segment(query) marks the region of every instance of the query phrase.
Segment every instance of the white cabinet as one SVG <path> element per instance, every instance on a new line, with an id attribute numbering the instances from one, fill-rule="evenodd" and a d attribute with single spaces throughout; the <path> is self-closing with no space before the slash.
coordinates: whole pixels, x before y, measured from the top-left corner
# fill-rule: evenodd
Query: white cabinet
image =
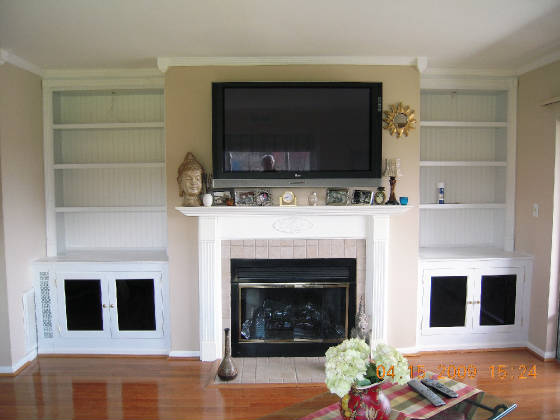
<path id="1" fill-rule="evenodd" d="M 420 199 L 420 247 L 474 246 L 494 247 L 511 251 L 513 247 L 515 156 L 515 80 L 506 78 L 489 80 L 477 79 L 464 80 L 427 77 L 421 81 Z M 440 181 L 445 184 L 445 204 L 437 204 L 437 185 Z"/>
<path id="2" fill-rule="evenodd" d="M 102 250 L 129 250 L 166 249 L 166 240 L 164 98 L 162 78 L 98 80 L 44 80 L 44 131 L 45 183 L 47 210 L 47 256 L 69 255 L 76 252 Z"/>
<path id="3" fill-rule="evenodd" d="M 36 275 L 35 290 L 37 315 L 39 353 L 116 354 L 169 354 L 169 333 L 167 265 L 166 256 L 160 255 L 155 258 L 148 258 L 144 261 L 132 258 L 127 261 L 84 261 L 78 262 L 65 260 L 61 257 L 41 260 L 34 264 Z"/>
<path id="4" fill-rule="evenodd" d="M 421 261 L 419 269 L 420 282 L 419 291 L 419 332 L 417 338 L 418 345 L 424 350 L 522 346 L 526 345 L 528 337 L 530 282 L 532 267 L 532 260 L 525 256 L 505 255 L 501 258 L 489 259 L 474 259 L 462 258 L 445 260 L 441 259 L 425 259 Z"/>
<path id="5" fill-rule="evenodd" d="M 57 272 L 53 274 L 57 285 L 59 323 L 62 337 L 83 337 L 144 338 L 159 338 L 163 336 L 161 273 L 151 273 L 147 272 L 135 273 L 130 272 L 116 273 L 109 272 L 87 273 L 67 273 Z"/>

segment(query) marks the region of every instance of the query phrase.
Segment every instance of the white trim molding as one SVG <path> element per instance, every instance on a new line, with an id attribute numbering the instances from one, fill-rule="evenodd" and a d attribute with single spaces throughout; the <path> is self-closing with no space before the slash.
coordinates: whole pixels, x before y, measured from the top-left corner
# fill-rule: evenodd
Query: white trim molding
<path id="1" fill-rule="evenodd" d="M 532 343 L 528 342 L 526 345 L 528 349 L 532 351 L 541 357 L 546 360 L 550 359 L 554 359 L 556 355 L 554 351 L 550 351 L 548 352 L 543 350 Z"/>
<path id="2" fill-rule="evenodd" d="M 39 67 L 32 63 L 12 53 L 5 49 L 0 49 L 0 65 L 3 65 L 5 63 L 9 63 L 17 67 L 25 70 L 35 74 L 41 77 L 43 76 L 43 70 Z"/>
<path id="3" fill-rule="evenodd" d="M 387 269 L 390 215 L 398 214 L 409 210 L 411 206 L 367 206 L 363 207 L 313 206 L 296 207 L 176 207 L 185 216 L 198 217 L 198 247 L 199 265 L 198 280 L 199 284 L 200 356 L 201 361 L 213 361 L 222 357 L 222 317 L 220 316 L 222 307 L 222 272 L 221 268 L 222 254 L 221 240 L 281 239 L 366 239 L 366 275 L 365 280 L 366 310 L 371 314 L 374 307 L 377 315 L 372 318 L 372 343 L 378 341 L 386 341 L 387 327 L 387 285 L 390 275 Z"/>
<path id="4" fill-rule="evenodd" d="M 10 366 L 0 366 L 0 374 L 14 374 L 26 364 L 36 359 L 37 357 L 37 350 L 36 348 L 29 352 L 22 358 Z"/>
<path id="5" fill-rule="evenodd" d="M 169 358 L 191 358 L 196 357 L 196 358 L 200 357 L 200 351 L 170 351 L 169 354 Z"/>
<path id="6" fill-rule="evenodd" d="M 553 52 L 545 55 L 517 69 L 516 74 L 518 75 L 522 75 L 533 70 L 543 67 L 556 61 L 560 61 L 560 49 Z"/>
<path id="7" fill-rule="evenodd" d="M 427 68 L 427 57 L 405 56 L 270 56 L 268 57 L 157 57 L 157 65 L 160 71 L 164 73 L 171 67 L 184 66 L 188 67 L 197 66 L 250 66 L 273 65 L 383 65 L 414 66 L 421 72 Z"/>
<path id="8" fill-rule="evenodd" d="M 124 68 L 120 69 L 48 69 L 43 72 L 44 79 L 51 80 L 99 79 L 103 80 L 110 79 L 152 78 L 162 78 L 161 72 L 156 68 L 147 68 L 129 69 Z"/>

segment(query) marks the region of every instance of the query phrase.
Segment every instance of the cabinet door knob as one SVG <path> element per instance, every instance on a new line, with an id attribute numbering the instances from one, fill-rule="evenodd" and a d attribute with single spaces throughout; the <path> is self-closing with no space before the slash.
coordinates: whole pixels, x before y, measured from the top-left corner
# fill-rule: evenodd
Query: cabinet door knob
<path id="1" fill-rule="evenodd" d="M 467 304 L 473 304 L 473 301 L 467 301 Z"/>
<path id="2" fill-rule="evenodd" d="M 114 304 L 110 304 L 110 308 L 114 308 L 116 306 Z"/>
<path id="3" fill-rule="evenodd" d="M 105 304 L 102 305 L 103 308 L 107 308 L 107 305 Z"/>
<path id="4" fill-rule="evenodd" d="M 480 304 L 482 302 L 479 301 L 477 301 L 473 303 L 477 304 Z"/>

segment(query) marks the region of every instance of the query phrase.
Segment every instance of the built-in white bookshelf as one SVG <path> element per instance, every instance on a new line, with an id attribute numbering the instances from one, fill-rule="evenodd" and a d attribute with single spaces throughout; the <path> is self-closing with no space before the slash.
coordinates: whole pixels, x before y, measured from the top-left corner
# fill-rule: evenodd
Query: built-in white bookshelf
<path id="1" fill-rule="evenodd" d="M 420 184 L 420 246 L 433 248 L 442 247 L 490 247 L 509 250 L 513 249 L 513 207 L 515 143 L 514 110 L 515 96 L 513 80 L 507 79 L 485 80 L 467 80 L 428 78 L 422 80 L 421 99 Z M 438 204 L 437 185 L 440 181 L 445 183 L 445 204 Z"/>
<path id="2" fill-rule="evenodd" d="M 47 239 L 49 256 L 69 255 L 73 252 L 117 250 L 163 250 L 166 246 L 164 100 L 162 80 L 154 78 L 147 80 L 121 81 L 56 81 L 48 80 L 44 82 L 45 163 L 47 208 Z"/>

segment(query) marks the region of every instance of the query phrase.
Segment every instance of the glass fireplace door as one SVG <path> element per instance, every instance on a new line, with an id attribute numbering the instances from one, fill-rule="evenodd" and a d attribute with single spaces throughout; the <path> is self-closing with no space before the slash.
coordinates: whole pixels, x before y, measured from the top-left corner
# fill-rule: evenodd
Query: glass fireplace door
<path id="1" fill-rule="evenodd" d="M 280 343 L 304 341 L 311 342 L 334 343 L 341 342 L 348 334 L 348 326 L 349 284 L 331 283 L 240 283 L 238 291 L 239 295 L 239 342 L 251 342 Z"/>

